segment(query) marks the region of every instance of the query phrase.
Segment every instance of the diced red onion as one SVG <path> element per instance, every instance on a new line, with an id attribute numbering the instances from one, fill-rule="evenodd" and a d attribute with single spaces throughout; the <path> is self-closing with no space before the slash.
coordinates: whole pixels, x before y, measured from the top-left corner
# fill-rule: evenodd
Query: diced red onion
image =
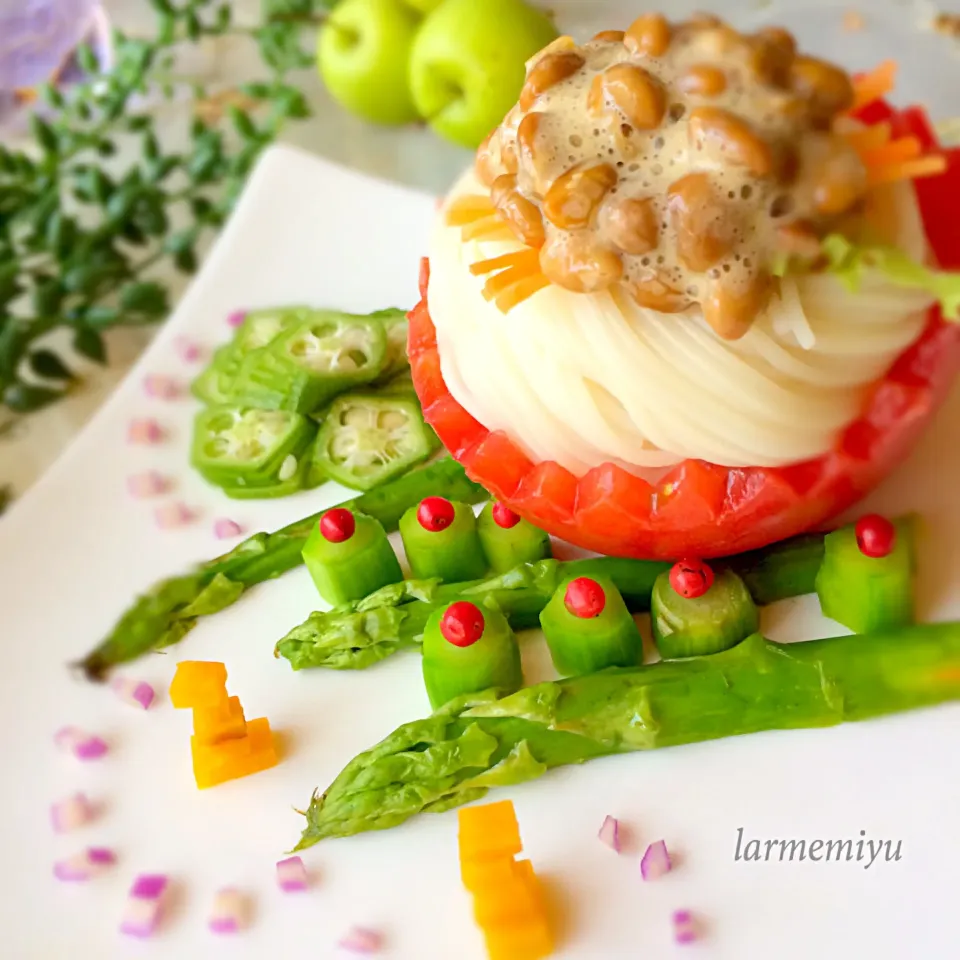
<path id="1" fill-rule="evenodd" d="M 133 419 L 129 424 L 127 437 L 129 443 L 151 445 L 161 443 L 165 436 L 163 428 L 156 420 L 148 418 Z"/>
<path id="2" fill-rule="evenodd" d="M 697 938 L 695 922 L 693 916 L 689 910 L 678 910 L 673 913 L 673 921 L 674 939 L 677 944 L 686 944 L 694 942 Z"/>
<path id="3" fill-rule="evenodd" d="M 218 518 L 214 524 L 214 535 L 219 539 L 229 539 L 238 536 L 242 533 L 242 529 L 238 523 L 231 519 L 227 518 Z"/>
<path id="4" fill-rule="evenodd" d="M 56 803 L 51 806 L 51 821 L 54 831 L 58 833 L 64 833 L 75 829 L 89 822 L 94 817 L 94 808 L 84 793 L 77 793 Z"/>
<path id="5" fill-rule="evenodd" d="M 619 854 L 621 848 L 619 832 L 619 821 L 609 815 L 606 816 L 598 834 L 599 840 Z"/>
<path id="6" fill-rule="evenodd" d="M 302 860 L 299 856 L 293 856 L 284 860 L 277 862 L 276 866 L 278 886 L 285 892 L 297 892 L 306 890 L 309 884 L 309 878 Z"/>
<path id="7" fill-rule="evenodd" d="M 642 858 L 640 866 L 642 878 L 646 881 L 657 879 L 671 870 L 671 860 L 664 840 L 659 840 L 649 845 Z"/>
<path id="8" fill-rule="evenodd" d="M 209 929 L 213 932 L 219 934 L 230 934 L 239 932 L 246 925 L 247 907 L 246 899 L 240 891 L 234 888 L 224 888 L 217 892 L 214 903 L 208 923 Z"/>
<path id="9" fill-rule="evenodd" d="M 188 506 L 181 502 L 173 502 L 157 508 L 155 512 L 155 519 L 158 526 L 162 529 L 171 529 L 183 526 L 191 522 L 194 518 L 193 512 Z"/>
<path id="10" fill-rule="evenodd" d="M 151 470 L 143 473 L 130 475 L 127 481 L 128 492 L 137 499 L 154 497 L 164 493 L 168 489 L 169 483 L 159 472 Z"/>
<path id="11" fill-rule="evenodd" d="M 102 738 L 87 733 L 79 728 L 72 726 L 68 726 L 58 730 L 54 737 L 55 743 L 60 749 L 71 753 L 79 759 L 86 760 L 98 759 L 108 752 L 108 746 Z"/>
<path id="12" fill-rule="evenodd" d="M 172 377 L 158 374 L 151 374 L 146 377 L 144 381 L 145 390 L 148 396 L 159 399 L 168 400 L 175 399 L 180 395 L 181 387 L 178 381 Z"/>
<path id="13" fill-rule="evenodd" d="M 228 315 L 227 320 L 227 324 L 231 327 L 238 327 L 242 325 L 246 316 L 246 312 L 242 310 L 235 310 Z"/>
<path id="14" fill-rule="evenodd" d="M 203 355 L 203 351 L 200 345 L 186 337 L 180 336 L 174 342 L 175 348 L 180 358 L 186 362 L 191 363 L 199 361 Z"/>
<path id="15" fill-rule="evenodd" d="M 114 863 L 116 858 L 111 850 L 104 848 L 89 848 L 81 853 L 54 864 L 54 874 L 57 879 L 66 882 L 85 882 Z"/>
<path id="16" fill-rule="evenodd" d="M 338 945 L 340 949 L 357 954 L 372 954 L 381 950 L 382 938 L 378 932 L 363 927 L 353 927 L 344 938 L 340 940 Z"/>
<path id="17" fill-rule="evenodd" d="M 148 937 L 154 934 L 159 924 L 165 897 L 169 884 L 167 876 L 161 875 L 147 875 L 138 875 L 130 891 L 120 927 L 121 932 L 131 936 Z"/>
<path id="18" fill-rule="evenodd" d="M 116 677 L 111 683 L 111 687 L 118 696 L 130 705 L 147 710 L 155 698 L 154 688 L 148 683 L 123 677 Z"/>

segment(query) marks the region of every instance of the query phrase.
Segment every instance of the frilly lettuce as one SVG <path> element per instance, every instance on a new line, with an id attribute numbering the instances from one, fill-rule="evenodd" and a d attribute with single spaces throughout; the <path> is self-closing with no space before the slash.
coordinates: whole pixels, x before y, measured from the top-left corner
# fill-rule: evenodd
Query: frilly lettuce
<path id="1" fill-rule="evenodd" d="M 890 246 L 859 245 L 839 234 L 831 234 L 822 241 L 822 251 L 828 262 L 828 271 L 836 275 L 852 291 L 859 289 L 865 270 L 879 271 L 887 280 L 897 285 L 926 291 L 939 302 L 943 315 L 947 320 L 960 321 L 960 274 L 932 269 L 914 261 L 897 248 Z"/>

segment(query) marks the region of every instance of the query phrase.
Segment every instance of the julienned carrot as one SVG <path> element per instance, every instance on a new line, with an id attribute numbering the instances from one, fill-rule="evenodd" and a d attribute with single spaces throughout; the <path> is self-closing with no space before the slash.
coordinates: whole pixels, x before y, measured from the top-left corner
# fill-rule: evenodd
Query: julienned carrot
<path id="1" fill-rule="evenodd" d="M 922 152 L 922 146 L 917 138 L 908 136 L 884 144 L 876 148 L 865 150 L 860 153 L 861 160 L 869 168 L 879 168 L 891 164 L 896 164 L 919 157 Z"/>
<path id="2" fill-rule="evenodd" d="M 897 63 L 892 60 L 886 60 L 873 70 L 855 77 L 853 81 L 855 96 L 850 112 L 854 112 L 888 93 L 894 88 L 897 69 Z"/>
<path id="3" fill-rule="evenodd" d="M 869 185 L 875 186 L 885 183 L 935 176 L 944 172 L 947 166 L 946 158 L 941 155 L 930 155 L 870 169 L 868 173 Z"/>
<path id="4" fill-rule="evenodd" d="M 472 194 L 461 196 L 452 202 L 445 214 L 447 223 L 451 226 L 461 226 L 490 215 L 495 211 L 488 197 Z"/>
<path id="5" fill-rule="evenodd" d="M 538 274 L 519 281 L 497 296 L 495 300 L 496 306 L 504 313 L 508 313 L 511 309 L 532 296 L 551 283 L 544 274 Z"/>
<path id="6" fill-rule="evenodd" d="M 473 275 L 478 276 L 509 268 L 522 266 L 537 258 L 536 252 L 529 249 L 524 249 L 473 263 L 470 267 L 470 271 Z"/>

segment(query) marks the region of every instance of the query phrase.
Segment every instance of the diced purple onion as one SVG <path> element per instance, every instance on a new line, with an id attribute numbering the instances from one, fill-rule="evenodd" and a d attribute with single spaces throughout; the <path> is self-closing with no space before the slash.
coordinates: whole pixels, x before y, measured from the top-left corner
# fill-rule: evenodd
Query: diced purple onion
<path id="1" fill-rule="evenodd" d="M 598 836 L 601 842 L 619 854 L 621 848 L 619 829 L 619 820 L 608 815 L 605 819 L 599 831 Z"/>
<path id="2" fill-rule="evenodd" d="M 674 939 L 677 944 L 688 944 L 693 942 L 697 939 L 696 926 L 693 916 L 689 910 L 678 910 L 673 913 L 673 920 Z"/>
<path id="3" fill-rule="evenodd" d="M 671 870 L 671 860 L 664 840 L 659 840 L 649 845 L 642 858 L 640 866 L 642 878 L 646 881 L 655 880 L 667 873 Z"/>
<path id="4" fill-rule="evenodd" d="M 214 534 L 217 539 L 230 539 L 239 536 L 242 532 L 240 525 L 233 520 L 228 518 L 218 518 L 214 524 Z"/>
<path id="5" fill-rule="evenodd" d="M 111 687 L 120 698 L 131 705 L 146 710 L 150 707 L 155 697 L 154 688 L 148 683 L 123 677 L 117 677 L 112 680 Z"/>
<path id="6" fill-rule="evenodd" d="M 203 351 L 200 345 L 186 337 L 180 336 L 173 343 L 179 358 L 188 363 L 198 362 L 203 357 Z"/>
<path id="7" fill-rule="evenodd" d="M 138 875 L 130 891 L 120 927 L 121 933 L 138 937 L 150 937 L 155 933 L 160 921 L 165 895 L 169 885 L 168 878 L 163 875 Z"/>
<path id="8" fill-rule="evenodd" d="M 227 320 L 228 326 L 236 328 L 242 325 L 246 317 L 246 311 L 240 310 L 235 310 L 228 315 Z"/>
<path id="9" fill-rule="evenodd" d="M 174 378 L 166 375 L 152 374 L 145 377 L 144 382 L 144 387 L 148 396 L 158 399 L 169 400 L 177 398 L 181 392 L 181 384 Z"/>
<path id="10" fill-rule="evenodd" d="M 78 759 L 86 761 L 101 758 L 108 750 L 108 745 L 102 738 L 89 734 L 74 726 L 68 726 L 58 730 L 54 737 L 55 743 L 61 750 L 72 753 Z"/>
<path id="11" fill-rule="evenodd" d="M 129 443 L 137 444 L 154 445 L 163 441 L 165 434 L 161 425 L 155 419 L 146 418 L 133 420 L 129 423 L 127 438 Z"/>
<path id="12" fill-rule="evenodd" d="M 224 888 L 217 892 L 214 903 L 208 923 L 209 929 L 213 932 L 219 934 L 230 934 L 239 932 L 245 926 L 247 911 L 246 899 L 240 891 L 234 888 Z"/>
<path id="13" fill-rule="evenodd" d="M 127 487 L 129 492 L 134 498 L 143 499 L 157 496 L 166 492 L 169 486 L 169 481 L 157 471 L 152 470 L 141 473 L 130 475 L 127 481 Z"/>
<path id="14" fill-rule="evenodd" d="M 116 857 L 111 850 L 104 848 L 89 848 L 81 853 L 54 864 L 54 874 L 57 879 L 66 882 L 85 882 L 111 865 L 115 863 Z"/>
<path id="15" fill-rule="evenodd" d="M 309 884 L 309 878 L 302 860 L 299 856 L 293 856 L 284 860 L 277 862 L 276 866 L 278 886 L 285 892 L 298 892 L 306 890 Z"/>
<path id="16" fill-rule="evenodd" d="M 382 936 L 377 932 L 363 927 L 353 927 L 344 938 L 340 940 L 338 945 L 340 949 L 357 954 L 369 955 L 379 951 L 382 944 Z"/>
<path id="17" fill-rule="evenodd" d="M 51 810 L 51 821 L 54 831 L 58 833 L 64 833 L 75 829 L 90 821 L 94 815 L 94 808 L 84 793 L 77 793 L 52 805 Z"/>
<path id="18" fill-rule="evenodd" d="M 194 518 L 194 513 L 187 505 L 181 502 L 173 502 L 157 508 L 155 512 L 155 519 L 158 526 L 163 530 L 178 528 L 191 522 Z"/>

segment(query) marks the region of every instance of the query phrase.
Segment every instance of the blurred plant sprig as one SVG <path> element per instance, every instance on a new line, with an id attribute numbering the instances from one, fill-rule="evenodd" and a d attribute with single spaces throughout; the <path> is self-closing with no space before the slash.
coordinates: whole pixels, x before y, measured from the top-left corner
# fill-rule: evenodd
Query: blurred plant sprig
<path id="1" fill-rule="evenodd" d="M 205 232 L 219 228 L 231 210 L 256 159 L 287 121 L 309 117 L 307 101 L 289 79 L 291 73 L 313 63 L 312 51 L 304 49 L 305 27 L 322 21 L 319 0 L 263 0 L 261 22 L 253 28 L 234 25 L 229 0 L 149 0 L 157 15 L 156 36 L 145 40 L 114 31 L 114 67 L 103 75 L 89 46 L 78 50 L 78 60 L 89 79 L 63 92 L 48 84 L 41 90 L 42 107 L 30 116 L 34 145 L 20 151 L 0 144 L 0 407 L 13 416 L 39 409 L 61 398 L 77 378 L 69 360 L 41 340 L 54 329 L 67 328 L 75 352 L 102 365 L 107 359 L 103 331 L 114 326 L 147 324 L 163 318 L 170 308 L 168 288 L 154 276 L 164 260 L 189 274 L 197 268 L 197 245 Z M 255 41 L 263 63 L 263 78 L 211 97 L 204 85 L 172 77 L 178 47 L 229 34 L 246 34 Z M 144 97 L 173 98 L 182 82 L 189 82 L 197 106 L 185 150 L 166 149 Z M 113 169 L 120 146 L 135 159 L 119 172 Z"/>

